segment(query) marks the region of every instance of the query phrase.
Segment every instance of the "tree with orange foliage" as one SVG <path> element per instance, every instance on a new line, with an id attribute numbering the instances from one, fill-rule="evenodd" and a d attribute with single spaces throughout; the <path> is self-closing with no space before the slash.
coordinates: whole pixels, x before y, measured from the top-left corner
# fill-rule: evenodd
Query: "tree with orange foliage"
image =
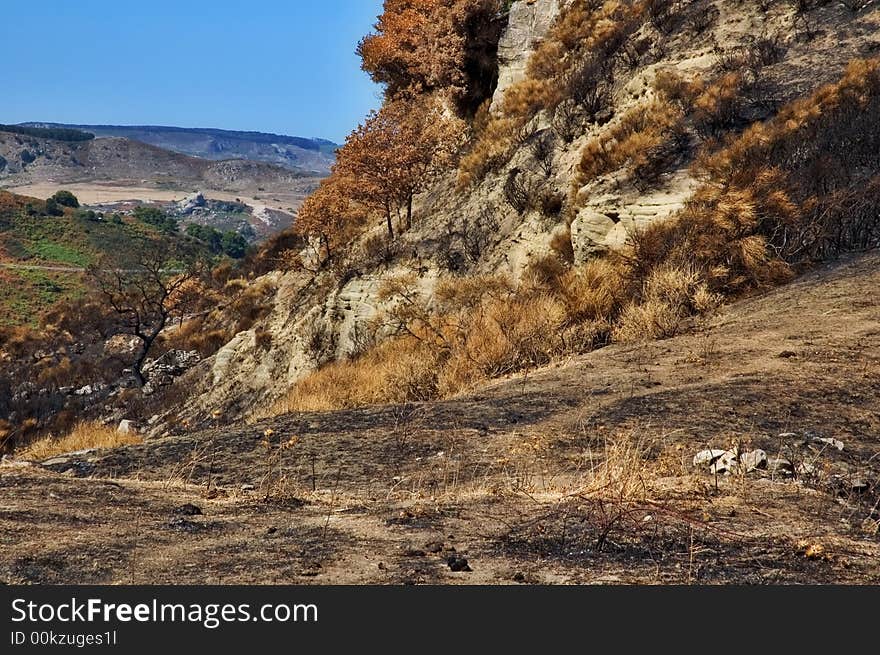
<path id="1" fill-rule="evenodd" d="M 375 27 L 375 32 L 361 40 L 357 51 L 363 61 L 362 67 L 377 83 L 385 85 L 388 97 L 392 98 L 407 90 L 414 89 L 429 92 L 441 89 L 451 91 L 458 102 L 463 102 L 475 109 L 491 90 L 496 73 L 493 65 L 503 21 L 498 20 L 502 3 L 498 0 L 385 0 L 383 13 Z"/>
<path id="2" fill-rule="evenodd" d="M 342 240 L 353 217 L 351 203 L 343 177 L 337 173 L 334 166 L 334 174 L 322 181 L 318 189 L 305 200 L 298 212 L 294 227 L 295 232 L 303 236 L 318 238 L 318 259 L 322 257 L 321 249 L 325 250 L 327 258 L 331 255 L 332 249 Z"/>
<path id="3" fill-rule="evenodd" d="M 422 96 L 418 98 L 386 101 L 381 110 L 371 113 L 366 122 L 353 132 L 338 152 L 334 176 L 351 181 L 348 197 L 384 215 L 390 238 L 394 236 L 393 216 L 406 208 L 405 230 L 412 226 L 413 198 L 431 181 L 433 174 L 452 163 L 462 129 L 459 120 L 451 117 L 438 98 Z"/>

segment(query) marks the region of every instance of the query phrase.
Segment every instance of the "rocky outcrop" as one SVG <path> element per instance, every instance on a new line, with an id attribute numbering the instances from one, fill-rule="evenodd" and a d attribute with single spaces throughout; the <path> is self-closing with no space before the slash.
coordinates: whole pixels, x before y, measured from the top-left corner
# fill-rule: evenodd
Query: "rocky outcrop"
<path id="1" fill-rule="evenodd" d="M 674 175 L 662 187 L 643 194 L 633 189 L 608 191 L 586 187 L 578 193 L 584 200 L 585 206 L 580 209 L 571 226 L 572 243 L 576 263 L 581 263 L 598 253 L 623 247 L 632 232 L 651 223 L 668 218 L 683 208 L 697 183 L 687 170 L 681 170 Z"/>
<path id="2" fill-rule="evenodd" d="M 498 49 L 499 79 L 493 101 L 494 109 L 508 87 L 524 79 L 529 58 L 536 47 L 548 32 L 567 0 L 520 0 L 512 4 L 507 28 L 502 36 Z"/>

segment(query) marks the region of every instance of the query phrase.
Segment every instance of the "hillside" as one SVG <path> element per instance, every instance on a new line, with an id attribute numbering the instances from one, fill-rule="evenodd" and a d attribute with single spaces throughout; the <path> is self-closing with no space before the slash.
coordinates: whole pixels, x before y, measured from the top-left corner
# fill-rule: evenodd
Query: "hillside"
<path id="1" fill-rule="evenodd" d="M 39 199 L 20 196 L 0 190 L 0 327 L 23 325 L 36 326 L 40 316 L 61 302 L 82 300 L 86 294 L 85 269 L 110 255 L 137 249 L 144 239 L 157 236 L 157 228 L 132 217 L 60 208 L 54 214 L 47 211 L 45 202 Z M 184 234 L 175 234 L 174 239 L 185 240 Z"/>
<path id="2" fill-rule="evenodd" d="M 340 168 L 300 215 L 298 226 L 331 253 L 315 275 L 315 250 L 298 252 L 307 271 L 293 267 L 271 273 L 277 290 L 264 320 L 222 348 L 185 413 L 192 419 L 222 405 L 233 418 L 251 411 L 255 403 L 277 411 L 432 398 L 467 390 L 474 382 L 619 340 L 676 335 L 682 319 L 732 297 L 772 287 L 813 262 L 845 249 L 880 246 L 876 222 L 852 227 L 863 241 L 813 253 L 805 242 L 790 254 L 785 250 L 805 237 L 796 225 L 828 220 L 845 191 L 799 189 L 796 184 L 812 182 L 829 141 L 814 136 L 822 128 L 839 143 L 829 157 L 854 159 L 834 179 L 866 191 L 865 201 L 852 196 L 849 215 L 873 221 L 868 181 L 880 168 L 874 153 L 877 101 L 876 66 L 871 108 L 857 121 L 844 109 L 826 112 L 828 126 L 804 125 L 802 134 L 785 132 L 813 102 L 836 97 L 821 85 L 840 84 L 849 64 L 880 50 L 880 9 L 871 6 L 856 12 L 833 2 L 801 11 L 787 2 L 772 2 L 766 11 L 748 3 L 700 1 L 656 4 L 656 13 L 641 8 L 644 3 L 570 3 L 514 2 L 498 46 L 499 82 L 466 132 L 468 140 L 452 166 L 445 162 L 414 197 L 412 226 L 405 224 L 406 205 L 384 215 L 382 196 L 358 195 L 357 180 L 369 175 L 369 129 L 382 130 L 381 114 L 339 152 Z M 771 157 L 744 141 L 750 137 L 775 143 L 781 180 L 759 167 Z M 597 21 L 608 22 L 607 45 L 576 39 Z M 253 350 L 254 333 L 263 329 L 274 336 L 268 353 Z M 387 342 L 355 366 L 350 362 L 381 341 Z M 365 152 L 348 178 L 344 161 Z M 591 47 L 599 49 L 607 63 L 597 69 Z M 412 102 L 446 102 L 442 93 Z M 549 51 L 547 68 L 539 68 L 544 46 Z M 815 145 L 806 155 L 796 149 L 804 142 Z M 381 179 L 369 180 L 366 189 L 382 188 Z M 299 386 L 319 366 L 323 373 Z M 588 108 L 583 92 L 600 104 Z M 802 205 L 814 213 L 795 214 Z"/>
<path id="3" fill-rule="evenodd" d="M 880 583 L 876 482 L 869 492 L 860 481 L 880 481 L 878 383 L 880 258 L 873 254 L 824 269 L 770 294 L 730 306 L 695 333 L 644 346 L 615 346 L 524 375 L 496 382 L 454 400 L 326 413 L 300 413 L 251 425 L 240 424 L 151 441 L 143 445 L 57 458 L 35 467 L 7 461 L 0 470 L 0 487 L 6 492 L 0 526 L 7 538 L 0 556 L 0 580 L 7 583 L 330 584 L 657 584 Z M 798 478 L 779 469 L 716 478 L 691 464 L 695 453 L 707 447 L 724 448 L 739 442 L 804 466 Z M 630 439 L 638 452 L 602 459 L 607 443 Z M 448 562 L 466 559 L 468 571 L 453 572 Z M 831 437 L 843 441 L 840 451 L 817 440 Z M 182 513 L 190 503 L 200 514 Z"/>
<path id="4" fill-rule="evenodd" d="M 69 142 L 0 132 L 0 184 L 9 187 L 45 182 L 56 183 L 128 181 L 135 183 L 168 188 L 187 188 L 197 184 L 212 189 L 236 191 L 255 190 L 260 186 L 275 187 L 296 185 L 311 176 L 268 164 L 239 159 L 218 161 L 210 161 L 173 152 L 154 146 L 123 138 L 106 138 L 80 142 Z"/>
<path id="5" fill-rule="evenodd" d="M 320 174 L 328 174 L 334 160 L 333 153 L 338 146 L 330 141 L 256 132 L 233 131 L 204 128 L 189 128 L 154 126 L 73 125 L 54 123 L 26 123 L 27 126 L 73 129 L 86 131 L 100 137 L 118 137 L 153 145 L 167 150 L 210 160 L 243 159 L 268 163 L 280 166 L 296 171 L 310 171 Z"/>
<path id="6" fill-rule="evenodd" d="M 265 583 L 309 578 L 330 582 L 877 582 L 878 497 L 877 286 L 880 242 L 880 7 L 875 2 L 698 0 L 403 0 L 386 3 L 383 15 L 357 48 L 365 71 L 385 90 L 385 98 L 337 151 L 335 165 L 299 208 L 294 226 L 271 237 L 236 270 L 219 266 L 195 284 L 198 312 L 177 307 L 178 320 L 151 348 L 153 371 L 136 384 L 118 370 L 132 361 L 109 354 L 112 337 L 93 335 L 88 356 L 78 353 L 78 330 L 54 327 L 60 345 L 11 338 L 0 372 L 28 369 L 28 379 L 0 380 L 13 402 L 0 403 L 0 437 L 14 457 L 0 480 L 24 498 L 9 519 L 12 529 L 44 485 L 57 485 L 60 506 L 92 522 L 110 546 L 68 534 L 74 546 L 55 549 L 19 537 L 7 556 L 7 575 L 14 580 L 69 580 L 82 570 L 80 553 L 108 564 L 94 569 L 97 581 L 118 581 L 135 569 L 159 580 L 172 579 L 168 561 L 188 562 L 174 579 L 240 581 L 257 571 Z M 149 527 L 114 533 L 73 496 L 99 504 L 118 492 L 120 522 L 146 507 Z M 32 170 L 45 177 L 61 152 L 92 153 L 114 138 L 60 146 Z M 200 505 L 205 514 L 173 514 L 186 501 Z M 91 359 L 100 363 L 99 387 L 89 377 Z M 136 431 L 116 432 L 121 421 L 131 421 Z M 43 470 L 86 478 L 75 482 Z"/>
<path id="7" fill-rule="evenodd" d="M 183 210 L 181 218 L 222 229 L 240 229 L 251 240 L 262 240 L 290 226 L 301 203 L 319 184 L 322 174 L 285 168 L 272 164 L 244 159 L 209 160 L 182 154 L 125 138 L 110 137 L 84 141 L 63 140 L 0 131 L 0 186 L 20 194 L 46 199 L 61 188 L 69 189 L 85 204 L 102 211 L 124 212 L 139 204 L 155 204 L 174 214 L 186 206 L 186 198 L 208 198 L 197 210 L 198 216 L 192 216 L 192 207 Z M 223 209 L 234 206 L 241 210 L 231 212 Z"/>

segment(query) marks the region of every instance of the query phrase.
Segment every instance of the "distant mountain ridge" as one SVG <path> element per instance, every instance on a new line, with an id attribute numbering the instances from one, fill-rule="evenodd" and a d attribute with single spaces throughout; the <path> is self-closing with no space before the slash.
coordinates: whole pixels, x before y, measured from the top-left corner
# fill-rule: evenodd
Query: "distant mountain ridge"
<path id="1" fill-rule="evenodd" d="M 27 122 L 19 125 L 27 127 L 53 128 L 82 130 L 93 134 L 97 137 L 120 137 L 145 143 L 187 155 L 214 160 L 243 159 L 274 164 L 293 170 L 312 171 L 323 174 L 328 173 L 335 160 L 335 151 L 338 146 L 331 141 L 318 138 L 308 138 L 249 131 L 234 131 L 210 128 L 188 128 L 165 126 L 80 125 L 44 122 Z"/>

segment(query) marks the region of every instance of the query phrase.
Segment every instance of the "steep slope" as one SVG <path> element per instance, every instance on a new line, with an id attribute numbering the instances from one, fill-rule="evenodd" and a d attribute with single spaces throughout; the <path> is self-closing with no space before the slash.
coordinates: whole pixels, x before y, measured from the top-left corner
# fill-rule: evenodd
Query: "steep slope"
<path id="1" fill-rule="evenodd" d="M 337 146 L 331 141 L 256 132 L 234 131 L 205 128 L 187 128 L 160 126 L 137 126 L 73 125 L 37 122 L 23 124 L 34 127 L 59 128 L 82 130 L 100 137 L 118 137 L 140 142 L 187 155 L 212 160 L 244 159 L 277 165 L 299 172 L 329 173 L 334 159 L 333 154 Z"/>
<path id="2" fill-rule="evenodd" d="M 641 228 L 680 214 L 698 189 L 704 194 L 723 183 L 699 168 L 704 158 L 751 126 L 762 126 L 791 103 L 841 79 L 849 62 L 880 51 L 879 9 L 871 5 L 855 12 L 839 3 L 815 3 L 802 9 L 783 1 L 757 4 L 731 1 L 568 3 L 541 0 L 513 3 L 500 46 L 500 85 L 488 115 L 478 115 L 459 170 L 442 173 L 415 201 L 415 224 L 388 242 L 383 217 L 371 212 L 360 236 L 315 274 L 314 248 L 300 253 L 305 268 L 273 271 L 267 279 L 278 289 L 267 317 L 229 343 L 203 369 L 204 376 L 184 414 L 194 420 L 221 406 L 229 419 L 249 414 L 257 404 L 267 408 L 316 368 L 336 360 L 343 362 L 336 376 L 325 377 L 326 388 L 374 382 L 386 396 L 351 393 L 347 403 L 437 396 L 437 373 L 449 350 L 427 352 L 411 343 L 390 358 L 375 350 L 374 369 L 358 379 L 343 363 L 352 355 L 362 355 L 375 341 L 428 324 L 442 301 L 434 291 L 439 282 L 444 293 L 459 282 L 488 291 L 486 280 L 474 276 L 506 276 L 526 290 L 520 297 L 508 293 L 506 321 L 519 314 L 533 321 L 521 336 L 510 325 L 476 379 L 602 345 L 625 332 L 607 321 L 557 320 L 585 290 L 563 286 L 588 279 L 613 286 L 614 271 L 594 261 L 601 253 L 623 247 Z M 738 266 L 748 266 L 749 248 L 765 243 L 711 228 L 707 231 L 732 242 L 727 268 L 715 261 L 704 267 L 718 279 L 676 278 L 692 294 L 672 310 L 665 300 L 642 306 L 668 281 L 638 278 L 637 259 L 625 273 L 632 307 L 624 311 L 620 291 L 612 288 L 614 319 L 637 324 L 636 338 L 676 334 L 680 313 L 789 277 L 789 266 L 758 253 L 752 262 L 757 270 L 742 274 Z M 644 247 L 662 254 L 682 235 L 659 236 Z M 472 365 L 480 348 L 490 347 L 476 343 L 461 352 L 461 369 Z M 606 42 L 565 35 L 571 29 L 604 36 Z M 273 335 L 267 350 L 254 347 L 259 333 Z M 469 342 L 476 324 L 449 340 Z M 558 76 L 548 88 L 535 70 Z M 470 383 L 467 378 L 448 387 L 458 392 Z M 388 281 L 407 280 L 406 285 L 389 291 Z M 596 166 L 585 155 L 605 151 Z M 415 299 L 416 313 L 398 310 Z M 647 311 L 674 312 L 674 316 L 652 315 Z M 320 392 L 308 402 L 321 407 Z M 298 407 L 281 403 L 272 412 Z M 841 144 L 859 138 L 843 133 Z M 560 335 L 561 344 L 540 335 Z M 567 39 L 575 45 L 559 54 Z"/>

